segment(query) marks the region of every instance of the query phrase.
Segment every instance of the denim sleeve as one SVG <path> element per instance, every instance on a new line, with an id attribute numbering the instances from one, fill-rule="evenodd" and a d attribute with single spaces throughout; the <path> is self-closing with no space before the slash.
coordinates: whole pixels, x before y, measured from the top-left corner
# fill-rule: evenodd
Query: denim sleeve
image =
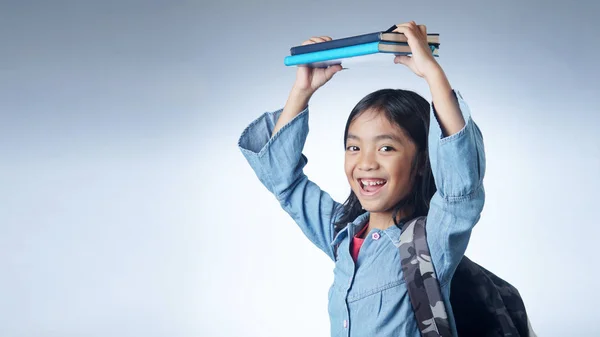
<path id="1" fill-rule="evenodd" d="M 333 238 L 333 229 L 335 212 L 341 205 L 333 200 L 328 193 L 321 190 L 318 185 L 308 179 L 303 170 L 308 161 L 302 152 L 308 132 L 308 107 L 271 137 L 272 132 L 282 110 L 265 113 L 254 121 L 244 130 L 239 139 L 238 146 L 262 184 L 275 196 L 284 210 L 293 218 L 307 238 L 334 260 L 334 252 L 331 245 Z"/>
<path id="2" fill-rule="evenodd" d="M 429 153 L 432 170 L 437 189 L 431 200 L 427 223 L 427 238 L 436 272 L 441 284 L 445 284 L 450 281 L 458 264 L 465 253 L 470 237 L 473 228 L 479 220 L 484 205 L 485 195 L 483 184 L 485 169 L 485 156 L 483 140 L 480 129 L 472 119 L 470 109 L 459 92 L 453 92 L 457 99 L 466 124 L 459 132 L 449 136 L 443 134 L 433 104 L 431 109 L 429 139 Z"/>

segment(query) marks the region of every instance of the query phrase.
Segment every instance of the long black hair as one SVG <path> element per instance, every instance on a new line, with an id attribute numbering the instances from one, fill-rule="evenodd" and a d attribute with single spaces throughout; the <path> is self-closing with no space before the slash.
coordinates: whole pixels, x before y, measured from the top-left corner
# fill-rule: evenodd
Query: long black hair
<path id="1" fill-rule="evenodd" d="M 430 117 L 430 105 L 428 101 L 418 94 L 412 91 L 399 89 L 382 89 L 371 93 L 358 102 L 349 115 L 345 128 L 344 139 L 344 149 L 345 149 L 350 124 L 365 111 L 372 110 L 382 113 L 393 125 L 397 125 L 407 133 L 416 146 L 417 152 L 412 164 L 411 175 L 414 179 L 411 192 L 393 207 L 393 220 L 395 225 L 399 227 L 408 219 L 427 214 L 430 201 L 436 190 L 428 154 L 428 136 Z M 347 224 L 366 212 L 362 207 L 355 193 L 351 190 L 349 197 L 337 212 L 341 212 L 339 219 L 335 224 L 336 232 L 344 228 Z M 398 213 L 406 206 L 411 206 L 413 210 L 412 214 L 403 219 L 397 219 Z"/>

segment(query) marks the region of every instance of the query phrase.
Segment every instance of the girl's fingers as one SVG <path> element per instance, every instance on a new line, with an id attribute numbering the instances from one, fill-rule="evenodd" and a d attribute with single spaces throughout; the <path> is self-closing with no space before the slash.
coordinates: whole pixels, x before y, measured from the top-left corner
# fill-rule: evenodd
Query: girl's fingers
<path id="1" fill-rule="evenodd" d="M 405 34 L 408 37 L 414 37 L 418 39 L 425 39 L 425 36 L 427 36 L 426 30 L 426 26 L 424 25 L 417 25 L 412 21 L 408 23 L 398 24 L 396 29 L 393 31 Z"/>
<path id="2" fill-rule="evenodd" d="M 328 80 L 332 78 L 334 74 L 342 70 L 342 66 L 340 65 L 334 65 L 325 69 L 325 75 Z"/>
<path id="3" fill-rule="evenodd" d="M 414 21 L 410 21 L 410 22 L 398 24 L 395 26 L 399 27 L 401 27 L 400 26 L 409 28 L 415 30 L 418 28 L 421 32 L 426 32 L 426 26 L 424 25 L 417 25 Z"/>
<path id="4" fill-rule="evenodd" d="M 324 42 L 328 40 L 323 39 L 325 38 L 319 37 L 311 37 L 310 40 L 317 43 Z"/>
<path id="5" fill-rule="evenodd" d="M 394 62 L 394 63 L 407 65 L 411 60 L 410 56 L 403 55 L 399 55 L 395 57 Z"/>
<path id="6" fill-rule="evenodd" d="M 318 37 L 314 36 L 315 37 L 312 37 L 308 40 L 304 41 L 301 45 L 305 45 L 323 42 L 330 41 L 332 40 L 332 38 L 328 36 L 322 36 Z"/>
<path id="7" fill-rule="evenodd" d="M 398 26 L 393 32 L 403 33 L 407 38 L 417 38 L 417 37 L 413 28 L 405 24 L 403 25 L 398 25 Z"/>
<path id="8" fill-rule="evenodd" d="M 402 26 L 405 27 L 413 28 L 417 26 L 415 22 L 414 24 L 414 21 L 410 21 L 412 22 L 408 22 L 397 24 L 398 27 Z"/>

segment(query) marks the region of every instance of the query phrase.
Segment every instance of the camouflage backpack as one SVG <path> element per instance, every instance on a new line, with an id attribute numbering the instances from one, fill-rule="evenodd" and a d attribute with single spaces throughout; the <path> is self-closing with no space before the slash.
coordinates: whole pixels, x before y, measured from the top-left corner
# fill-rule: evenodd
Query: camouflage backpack
<path id="1" fill-rule="evenodd" d="M 535 333 L 531 329 L 524 304 L 516 288 L 464 256 L 459 264 L 451 282 L 451 295 L 450 299 L 459 337 L 475 336 L 480 337 L 534 337 Z M 444 303 L 442 299 L 440 287 L 431 260 L 425 232 L 426 217 L 422 216 L 407 222 L 403 227 L 399 247 L 403 272 L 409 295 L 421 335 L 425 337 L 448 337 L 452 336 Z"/>

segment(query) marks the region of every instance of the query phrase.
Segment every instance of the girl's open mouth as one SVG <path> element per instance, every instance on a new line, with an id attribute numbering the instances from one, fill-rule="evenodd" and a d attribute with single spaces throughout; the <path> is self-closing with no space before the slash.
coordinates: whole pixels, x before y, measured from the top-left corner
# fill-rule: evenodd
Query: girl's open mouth
<path id="1" fill-rule="evenodd" d="M 367 178 L 363 179 L 358 179 L 361 194 L 367 196 L 371 196 L 376 194 L 385 186 L 387 182 L 385 179 L 372 178 L 366 179 Z"/>

